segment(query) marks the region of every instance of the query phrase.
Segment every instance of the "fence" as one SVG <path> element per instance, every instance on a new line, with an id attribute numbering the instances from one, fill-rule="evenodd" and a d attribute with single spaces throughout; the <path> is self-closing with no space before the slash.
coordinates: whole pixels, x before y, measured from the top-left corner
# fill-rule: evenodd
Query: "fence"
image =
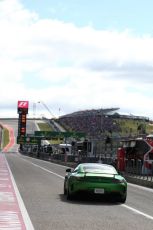
<path id="1" fill-rule="evenodd" d="M 126 158 L 125 163 L 125 170 L 124 174 L 127 175 L 135 176 L 135 177 L 144 179 L 153 181 L 153 161 L 151 164 L 150 162 L 150 167 L 148 168 L 144 167 L 144 163 L 140 160 L 139 159 L 137 160 L 131 159 L 127 160 Z"/>

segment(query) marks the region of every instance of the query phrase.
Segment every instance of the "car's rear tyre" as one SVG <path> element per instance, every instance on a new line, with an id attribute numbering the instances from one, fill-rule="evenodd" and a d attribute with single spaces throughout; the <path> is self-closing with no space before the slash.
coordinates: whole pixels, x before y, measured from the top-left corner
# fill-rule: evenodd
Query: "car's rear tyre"
<path id="1" fill-rule="evenodd" d="M 64 195 L 67 195 L 67 192 L 65 182 L 64 185 Z"/>
<path id="2" fill-rule="evenodd" d="M 72 200 L 72 196 L 69 191 L 69 187 L 66 194 L 67 196 L 67 200 Z"/>
<path id="3" fill-rule="evenodd" d="M 118 202 L 123 203 L 127 202 L 126 201 L 126 196 L 121 196 L 118 198 Z"/>

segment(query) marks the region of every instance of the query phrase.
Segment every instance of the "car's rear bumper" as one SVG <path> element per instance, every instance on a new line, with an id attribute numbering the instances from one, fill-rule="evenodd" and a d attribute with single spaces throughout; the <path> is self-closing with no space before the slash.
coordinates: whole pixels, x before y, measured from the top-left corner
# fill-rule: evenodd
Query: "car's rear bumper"
<path id="1" fill-rule="evenodd" d="M 71 194 L 78 193 L 85 193 L 98 195 L 108 195 L 112 194 L 117 195 L 117 194 L 121 195 L 125 195 L 127 191 L 127 185 L 123 183 L 113 184 L 109 183 L 111 184 L 94 183 L 86 183 L 82 182 L 84 183 L 72 183 L 70 186 L 70 192 Z M 104 189 L 102 193 L 101 190 L 98 191 L 100 191 L 99 194 L 97 193 L 95 193 L 95 189 Z"/>

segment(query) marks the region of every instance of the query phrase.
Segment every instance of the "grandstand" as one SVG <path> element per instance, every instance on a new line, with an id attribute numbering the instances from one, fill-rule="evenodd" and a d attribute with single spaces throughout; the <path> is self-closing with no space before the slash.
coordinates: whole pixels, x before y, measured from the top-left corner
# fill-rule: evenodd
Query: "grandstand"
<path id="1" fill-rule="evenodd" d="M 131 136 L 141 134 L 145 134 L 146 132 L 150 132 L 150 130 L 148 130 L 149 118 L 141 116 L 137 116 L 120 112 L 120 108 L 107 108 L 105 109 L 98 109 L 84 110 L 75 112 L 59 117 L 58 122 L 67 130 L 79 132 L 85 132 L 87 136 L 87 138 L 92 139 L 103 139 L 109 135 L 109 136 L 113 137 L 118 136 L 122 137 L 123 136 Z"/>

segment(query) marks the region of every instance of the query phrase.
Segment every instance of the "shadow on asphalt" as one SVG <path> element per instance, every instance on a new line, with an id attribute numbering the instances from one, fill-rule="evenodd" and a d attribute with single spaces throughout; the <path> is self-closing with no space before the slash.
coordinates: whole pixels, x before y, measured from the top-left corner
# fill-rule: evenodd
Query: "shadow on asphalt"
<path id="1" fill-rule="evenodd" d="M 60 200 L 63 202 L 76 204 L 89 205 L 105 205 L 110 206 L 114 205 L 118 205 L 122 204 L 109 197 L 93 197 L 85 195 L 83 197 L 83 195 L 72 198 L 74 199 L 68 200 L 67 199 L 66 195 L 62 194 L 59 194 Z"/>

